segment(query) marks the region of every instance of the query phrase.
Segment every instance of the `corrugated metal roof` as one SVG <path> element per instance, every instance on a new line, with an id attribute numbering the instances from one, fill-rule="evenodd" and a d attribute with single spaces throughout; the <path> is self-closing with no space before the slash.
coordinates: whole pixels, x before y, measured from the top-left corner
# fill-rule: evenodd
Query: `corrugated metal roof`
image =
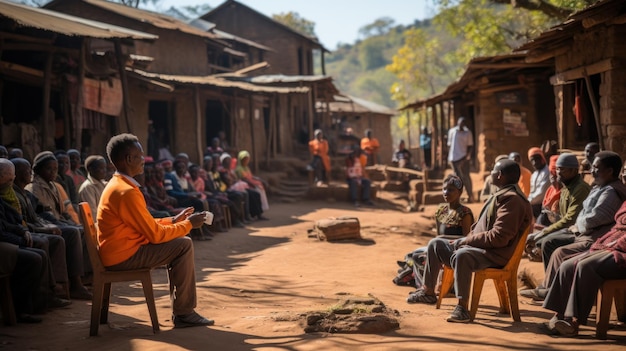
<path id="1" fill-rule="evenodd" d="M 195 85 L 200 85 L 238 89 L 246 91 L 264 93 L 307 93 L 310 89 L 306 87 L 280 87 L 260 86 L 241 81 L 232 81 L 214 76 L 194 76 L 172 75 L 153 73 L 131 68 L 127 68 L 128 71 L 135 73 L 141 76 L 175 83 Z"/>
<path id="2" fill-rule="evenodd" d="M 117 3 L 99 0 L 81 0 L 92 5 L 99 7 L 126 17 L 150 24 L 156 27 L 166 29 L 179 31 L 189 34 L 213 39 L 217 39 L 217 35 L 202 30 L 175 18 L 165 15 L 141 9 L 130 7 Z"/>
<path id="3" fill-rule="evenodd" d="M 32 7 L 1 0 L 0 1 L 0 13 L 1 15 L 14 21 L 21 26 L 39 29 L 69 36 L 76 36 L 106 39 L 118 38 L 148 40 L 156 40 L 158 36 L 113 25 L 68 15 L 45 9 Z"/>
<path id="4" fill-rule="evenodd" d="M 288 83 L 311 82 L 317 82 L 327 80 L 332 80 L 332 77 L 328 76 L 320 75 L 296 75 L 292 76 L 284 75 L 278 74 L 280 75 L 264 75 L 253 77 L 251 77 L 247 80 L 253 83 L 263 84 L 282 83 Z"/>
<path id="5" fill-rule="evenodd" d="M 398 114 L 396 110 L 387 107 L 374 102 L 348 95 L 338 95 L 334 96 L 334 101 L 329 102 L 328 106 L 331 112 L 343 112 L 341 111 L 360 113 L 372 113 L 391 116 Z M 323 102 L 317 102 L 316 104 L 317 108 L 323 108 L 324 104 Z"/>

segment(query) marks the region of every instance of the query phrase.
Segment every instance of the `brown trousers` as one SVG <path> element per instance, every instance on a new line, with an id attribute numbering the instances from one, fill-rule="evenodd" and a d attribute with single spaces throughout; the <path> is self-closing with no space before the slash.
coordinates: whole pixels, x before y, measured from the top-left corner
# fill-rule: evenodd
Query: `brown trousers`
<path id="1" fill-rule="evenodd" d="M 170 297 L 172 302 L 174 315 L 182 315 L 192 313 L 196 305 L 196 295 L 194 253 L 192 240 L 188 237 L 181 237 L 165 243 L 157 244 L 148 244 L 143 246 L 132 256 L 124 262 L 108 267 L 109 270 L 129 270 L 147 268 L 153 268 L 166 265 L 168 274 L 170 289 Z"/>

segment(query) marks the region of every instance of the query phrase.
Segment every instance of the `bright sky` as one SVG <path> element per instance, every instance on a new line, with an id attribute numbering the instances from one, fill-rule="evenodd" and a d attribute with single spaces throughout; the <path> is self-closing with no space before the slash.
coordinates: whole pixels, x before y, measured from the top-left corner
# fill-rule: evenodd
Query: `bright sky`
<path id="1" fill-rule="evenodd" d="M 428 0 L 389 0 L 385 1 L 377 0 L 239 0 L 240 2 L 269 17 L 274 14 L 285 13 L 290 11 L 297 12 L 300 16 L 315 23 L 315 32 L 323 45 L 330 50 L 334 50 L 338 43 L 353 43 L 358 37 L 360 28 L 382 17 L 389 17 L 394 19 L 396 24 L 401 24 L 405 25 L 413 23 L 415 19 L 423 19 L 432 17 L 432 2 Z M 207 3 L 213 8 L 219 6 L 224 1 L 220 0 L 160 0 L 158 9 L 167 9 L 171 6 L 179 7 Z"/>

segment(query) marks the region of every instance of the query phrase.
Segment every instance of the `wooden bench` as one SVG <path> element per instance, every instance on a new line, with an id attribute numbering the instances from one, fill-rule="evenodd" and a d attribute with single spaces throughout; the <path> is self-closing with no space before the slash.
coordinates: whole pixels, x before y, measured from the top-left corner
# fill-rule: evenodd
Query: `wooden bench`
<path id="1" fill-rule="evenodd" d="M 427 197 L 427 193 L 429 190 L 429 182 L 428 171 L 420 171 L 412 169 L 381 165 L 367 166 L 365 170 L 373 170 L 382 172 L 384 174 L 387 181 L 391 180 L 390 173 L 396 173 L 408 175 L 413 175 L 418 177 L 418 179 L 413 179 L 409 181 L 409 194 L 408 194 L 410 206 L 416 209 L 420 206 L 426 204 Z"/>

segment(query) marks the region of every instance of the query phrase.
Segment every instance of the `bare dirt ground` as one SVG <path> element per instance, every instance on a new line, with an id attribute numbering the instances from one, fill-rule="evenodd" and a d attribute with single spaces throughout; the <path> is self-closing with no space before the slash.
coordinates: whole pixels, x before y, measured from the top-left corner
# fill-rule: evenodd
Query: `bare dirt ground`
<path id="1" fill-rule="evenodd" d="M 411 288 L 395 286 L 391 281 L 397 271 L 396 261 L 415 248 L 424 245 L 435 234 L 430 229 L 435 206 L 428 206 L 424 212 L 405 213 L 400 210 L 407 204 L 390 193 L 381 192 L 376 207 L 355 208 L 346 203 L 317 201 L 288 204 L 273 204 L 268 214 L 270 221 L 257 222 L 245 228 L 218 234 L 212 241 L 195 242 L 198 307 L 200 313 L 215 320 L 215 326 L 207 328 L 173 329 L 166 274 L 162 268 L 152 271 L 161 333 L 152 334 L 147 310 L 139 283 L 114 283 L 109 325 L 101 325 L 99 337 L 88 337 L 90 302 L 76 301 L 68 308 L 47 312 L 41 325 L 0 326 L 0 350 L 264 350 L 453 350 L 465 348 L 472 350 L 515 349 L 567 350 L 578 349 L 600 350 L 623 349 L 626 344 L 626 327 L 620 326 L 609 330 L 609 340 L 596 340 L 594 324 L 583 327 L 579 339 L 548 337 L 539 326 L 551 316 L 549 312 L 520 297 L 522 322 L 516 323 L 507 315 L 498 314 L 497 297 L 491 283 L 486 282 L 476 320 L 471 324 L 452 324 L 445 321 L 455 303 L 456 299 L 445 299 L 440 311 L 429 305 L 409 305 L 404 301 Z M 380 335 L 358 334 L 305 333 L 298 316 L 308 311 L 326 311 L 341 298 L 340 294 L 373 295 L 398 313 L 400 328 Z M 361 222 L 363 240 L 337 243 L 321 242 L 306 235 L 317 219 L 344 215 L 357 216 Z M 523 260 L 520 269 L 529 269 L 539 280 L 543 276 L 541 264 Z M 479 213 L 480 205 L 472 204 L 475 214 Z"/>

